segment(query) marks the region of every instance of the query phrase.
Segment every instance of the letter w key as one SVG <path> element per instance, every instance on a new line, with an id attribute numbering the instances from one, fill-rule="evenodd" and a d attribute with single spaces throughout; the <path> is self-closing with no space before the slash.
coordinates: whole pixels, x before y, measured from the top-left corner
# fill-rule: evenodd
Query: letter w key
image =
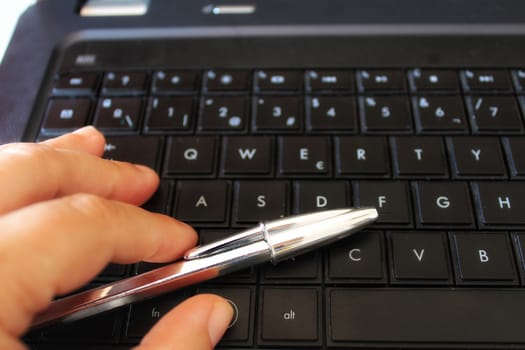
<path id="1" fill-rule="evenodd" d="M 223 138 L 222 170 L 225 175 L 236 174 L 270 174 L 272 170 L 271 165 L 271 157 L 273 145 L 273 138 L 264 136 L 258 137 L 244 137 L 231 136 Z"/>

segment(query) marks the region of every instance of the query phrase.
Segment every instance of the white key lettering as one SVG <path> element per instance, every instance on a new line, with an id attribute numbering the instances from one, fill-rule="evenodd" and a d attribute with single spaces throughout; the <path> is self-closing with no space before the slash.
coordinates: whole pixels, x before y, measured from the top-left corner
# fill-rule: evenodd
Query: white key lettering
<path id="1" fill-rule="evenodd" d="M 238 151 L 241 158 L 241 159 L 245 160 L 247 159 L 251 160 L 253 159 L 256 152 L 256 150 L 255 148 L 251 149 L 243 149 L 239 148 Z"/>
<path id="2" fill-rule="evenodd" d="M 474 156 L 476 161 L 479 161 L 480 159 L 480 157 L 481 149 L 471 149 L 471 152 Z"/>
<path id="3" fill-rule="evenodd" d="M 328 202 L 327 197 L 320 195 L 319 194 L 316 198 L 316 207 L 318 208 L 322 208 L 327 206 Z"/>
<path id="4" fill-rule="evenodd" d="M 266 207 L 266 196 L 264 195 L 259 195 L 257 198 L 257 207 L 261 208 Z"/>
<path id="5" fill-rule="evenodd" d="M 505 209 L 503 208 L 511 209 L 511 202 L 509 197 L 508 196 L 504 197 L 500 197 L 499 195 L 498 200 L 498 202 L 500 209 Z"/>
<path id="6" fill-rule="evenodd" d="M 450 202 L 448 197 L 444 196 L 441 196 L 437 198 L 436 203 L 439 208 L 445 209 L 450 207 Z"/>
<path id="7" fill-rule="evenodd" d="M 195 205 L 195 207 L 201 207 L 199 206 L 208 207 L 208 205 L 205 197 L 204 196 L 200 196 L 198 200 Z"/>
<path id="8" fill-rule="evenodd" d="M 489 261 L 489 257 L 486 250 L 480 249 L 479 251 L 478 249 L 479 260 L 481 263 L 485 263 Z"/>
<path id="9" fill-rule="evenodd" d="M 357 248 L 354 248 L 349 251 L 348 255 L 351 261 L 358 262 L 362 260 L 361 255 L 361 250 Z"/>
<path id="10" fill-rule="evenodd" d="M 423 258 L 424 251 L 425 251 L 424 249 L 420 249 L 419 252 L 415 249 L 413 249 L 413 253 L 414 253 L 418 261 L 421 262 Z"/>

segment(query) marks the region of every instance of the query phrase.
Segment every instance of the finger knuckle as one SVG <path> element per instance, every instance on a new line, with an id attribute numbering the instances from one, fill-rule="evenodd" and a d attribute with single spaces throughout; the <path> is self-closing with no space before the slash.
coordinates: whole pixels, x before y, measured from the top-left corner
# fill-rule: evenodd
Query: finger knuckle
<path id="1" fill-rule="evenodd" d="M 14 143 L 6 145 L 0 149 L 0 160 L 3 169 L 37 169 L 46 174 L 46 176 L 50 181 L 54 180 L 54 174 L 50 172 L 55 168 L 49 166 L 55 156 L 55 152 L 49 145 L 30 143 Z"/>
<path id="2" fill-rule="evenodd" d="M 95 220 L 101 222 L 106 222 L 111 223 L 115 218 L 115 205 L 109 201 L 96 195 L 87 193 L 79 193 L 69 196 L 68 205 L 74 209 L 83 216 L 87 216 L 91 220 Z M 110 219 L 111 214 L 111 221 Z"/>
<path id="3" fill-rule="evenodd" d="M 1 150 L 3 154 L 14 155 L 20 157 L 26 157 L 39 159 L 40 157 L 45 156 L 53 150 L 50 146 L 44 144 L 28 143 L 13 143 L 3 146 Z"/>

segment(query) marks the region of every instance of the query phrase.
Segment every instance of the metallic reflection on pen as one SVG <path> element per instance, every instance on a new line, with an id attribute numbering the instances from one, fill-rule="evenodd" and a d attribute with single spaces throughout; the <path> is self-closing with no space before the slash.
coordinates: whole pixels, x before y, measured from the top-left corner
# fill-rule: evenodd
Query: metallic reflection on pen
<path id="1" fill-rule="evenodd" d="M 268 222 L 221 240 L 191 249 L 185 255 L 183 260 L 145 273 L 54 301 L 45 311 L 35 317 L 31 328 L 38 328 L 56 322 L 65 322 L 77 320 L 135 302 L 149 298 L 233 272 L 254 265 L 270 261 L 276 263 L 334 242 L 360 230 L 377 219 L 378 214 L 375 208 L 360 208 L 356 209 L 338 209 L 288 217 Z"/>

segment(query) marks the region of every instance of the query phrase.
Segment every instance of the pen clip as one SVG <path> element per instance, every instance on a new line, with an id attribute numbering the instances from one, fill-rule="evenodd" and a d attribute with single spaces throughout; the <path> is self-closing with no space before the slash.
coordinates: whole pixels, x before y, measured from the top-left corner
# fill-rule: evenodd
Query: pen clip
<path id="1" fill-rule="evenodd" d="M 264 223 L 260 222 L 258 227 L 244 231 L 226 238 L 215 241 L 208 244 L 197 246 L 187 251 L 184 256 L 184 260 L 193 260 L 206 257 L 220 253 L 234 250 L 265 239 L 264 235 L 265 229 Z"/>

